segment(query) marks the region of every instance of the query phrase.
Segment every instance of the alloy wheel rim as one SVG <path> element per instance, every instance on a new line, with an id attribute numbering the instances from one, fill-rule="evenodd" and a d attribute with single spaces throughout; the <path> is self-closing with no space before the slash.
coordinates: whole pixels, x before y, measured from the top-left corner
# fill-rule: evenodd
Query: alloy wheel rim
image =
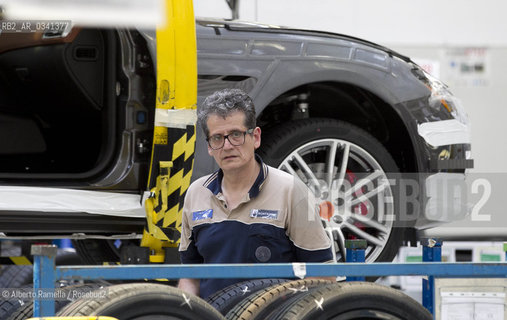
<path id="1" fill-rule="evenodd" d="M 323 219 L 326 231 L 331 238 L 342 243 L 347 239 L 366 239 L 368 246 L 365 253 L 367 263 L 376 260 L 383 250 L 393 230 L 394 218 L 393 192 L 383 168 L 371 154 L 356 144 L 344 140 L 331 138 L 312 141 L 301 146 L 290 153 L 281 163 L 278 168 L 292 174 L 304 182 L 314 194 L 318 202 L 329 201 L 334 205 L 333 215 L 329 220 Z M 333 243 L 337 261 L 342 260 L 341 255 L 336 248 L 337 243 Z"/>

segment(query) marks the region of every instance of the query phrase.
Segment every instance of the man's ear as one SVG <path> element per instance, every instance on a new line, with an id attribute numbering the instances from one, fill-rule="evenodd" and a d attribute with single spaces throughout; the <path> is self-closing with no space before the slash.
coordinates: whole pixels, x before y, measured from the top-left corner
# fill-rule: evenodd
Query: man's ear
<path id="1" fill-rule="evenodd" d="M 212 154 L 213 149 L 210 148 L 209 145 L 207 147 L 208 153 L 210 156 L 214 156 Z"/>
<path id="2" fill-rule="evenodd" d="M 255 149 L 258 149 L 260 147 L 261 143 L 261 131 L 260 127 L 256 127 L 253 132 L 254 144 Z"/>

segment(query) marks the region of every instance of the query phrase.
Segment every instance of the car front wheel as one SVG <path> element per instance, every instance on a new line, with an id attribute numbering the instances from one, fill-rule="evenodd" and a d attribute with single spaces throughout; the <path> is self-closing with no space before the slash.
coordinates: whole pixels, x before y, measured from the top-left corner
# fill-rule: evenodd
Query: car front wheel
<path id="1" fill-rule="evenodd" d="M 347 239 L 366 239 L 368 246 L 365 253 L 367 262 L 380 261 L 392 261 L 397 252 L 402 240 L 403 230 L 395 226 L 395 213 L 396 201 L 394 187 L 388 179 L 399 170 L 390 154 L 380 142 L 364 130 L 344 122 L 330 119 L 306 119 L 287 123 L 264 135 L 259 153 L 266 163 L 292 174 L 303 181 L 313 192 L 319 203 L 328 202 L 333 204 L 331 212 L 323 220 L 328 235 L 333 239 L 337 262 L 343 260 L 339 247 Z"/>

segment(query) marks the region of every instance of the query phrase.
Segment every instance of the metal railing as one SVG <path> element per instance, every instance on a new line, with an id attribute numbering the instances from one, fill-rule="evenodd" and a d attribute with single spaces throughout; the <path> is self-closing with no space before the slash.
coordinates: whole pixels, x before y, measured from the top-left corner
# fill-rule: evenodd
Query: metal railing
<path id="1" fill-rule="evenodd" d="M 53 245 L 32 245 L 32 253 L 34 257 L 34 290 L 38 292 L 45 292 L 45 296 L 50 296 L 55 289 L 56 280 L 124 280 L 147 279 L 170 279 L 191 278 L 195 279 L 210 278 L 241 278 L 245 279 L 264 278 L 296 278 L 330 276 L 343 276 L 350 280 L 363 280 L 367 276 L 397 276 L 418 275 L 429 276 L 423 280 L 423 305 L 434 315 L 434 278 L 468 277 L 481 278 L 507 278 L 507 263 L 503 262 L 474 263 L 470 262 L 458 263 L 450 263 L 434 262 L 441 260 L 441 242 L 437 239 L 423 239 L 423 263 L 363 263 L 357 261 L 364 260 L 364 249 L 366 242 L 348 242 L 347 250 L 348 263 L 292 263 L 254 264 L 156 265 L 119 265 L 97 266 L 55 266 L 55 259 L 57 247 Z M 55 300 L 34 298 L 34 317 L 53 316 L 55 312 Z"/>

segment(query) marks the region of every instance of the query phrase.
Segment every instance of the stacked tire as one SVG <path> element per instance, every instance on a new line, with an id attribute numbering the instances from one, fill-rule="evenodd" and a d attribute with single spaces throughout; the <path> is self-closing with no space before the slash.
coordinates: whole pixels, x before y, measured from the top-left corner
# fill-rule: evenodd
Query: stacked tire
<path id="1" fill-rule="evenodd" d="M 88 297 L 74 301 L 63 308 L 56 316 L 110 316 L 121 320 L 125 319 L 134 320 L 148 319 L 167 320 L 173 319 L 194 320 L 204 320 L 225 319 L 217 310 L 200 298 L 173 287 L 166 285 L 147 283 L 132 283 L 126 284 L 115 285 L 108 287 L 105 296 L 97 295 L 98 298 L 92 298 Z"/>
<path id="2" fill-rule="evenodd" d="M 65 317 L 74 316 L 110 316 L 118 319 L 141 320 L 149 319 L 166 320 L 174 319 L 201 320 L 225 319 L 236 320 L 304 320 L 331 319 L 374 319 L 429 320 L 433 317 L 422 305 L 400 291 L 371 282 L 347 282 L 339 283 L 318 279 L 290 280 L 282 279 L 262 279 L 242 282 L 224 289 L 209 297 L 207 301 L 171 286 L 151 283 L 132 283 L 113 285 L 106 287 L 92 284 L 65 287 L 62 291 L 81 290 L 90 294 L 73 301 L 56 301 L 57 316 Z M 12 320 L 23 320 L 33 315 L 33 303 L 27 303 L 5 319 Z"/>
<path id="3" fill-rule="evenodd" d="M 74 297 L 82 297 L 87 293 L 92 292 L 98 290 L 106 290 L 107 284 L 105 283 L 86 283 L 82 284 L 79 284 L 67 286 L 60 288 L 55 289 L 61 292 L 55 296 L 61 297 L 65 297 L 67 298 L 55 299 L 55 312 L 57 312 L 68 304 L 77 299 Z M 33 317 L 34 304 L 32 299 L 28 301 L 24 301 L 21 305 L 21 301 L 17 301 L 19 305 L 14 312 L 4 319 L 7 320 L 24 320 Z M 30 286 L 28 289 L 33 288 Z"/>
<path id="4" fill-rule="evenodd" d="M 228 319 L 233 320 L 299 320 L 332 319 L 374 319 L 427 320 L 432 319 L 432 315 L 419 303 L 398 290 L 370 282 L 348 282 L 338 283 L 313 279 L 305 279 L 307 280 L 283 281 L 256 291 L 254 286 L 251 293 L 242 299 L 238 299 L 238 288 L 242 288 L 243 293 L 248 287 L 248 282 L 229 287 L 210 297 L 208 301 Z M 217 305 L 217 296 L 224 297 L 229 295 L 234 304 L 222 302 Z"/>
<path id="5" fill-rule="evenodd" d="M 243 300 L 247 298 L 251 295 L 263 289 L 289 281 L 286 279 L 256 279 L 254 280 L 249 280 L 229 286 L 217 292 L 206 298 L 206 301 L 214 308 L 218 310 L 221 314 L 225 315 L 233 308 Z"/>
<path id="6" fill-rule="evenodd" d="M 17 290 L 21 292 L 27 292 L 33 290 L 33 265 L 0 265 L 0 289 L 3 289 L 0 299 L 0 320 L 23 320 L 31 317 L 33 313 L 33 300 L 27 295 L 26 299 L 15 298 L 10 296 Z M 77 283 L 64 281 L 60 281 L 54 285 L 59 289 L 69 293 L 72 289 L 76 292 L 93 291 L 100 287 L 108 284 L 104 282 L 98 283 L 89 283 L 85 284 L 81 282 Z M 55 261 L 56 265 L 78 265 L 83 263 L 74 250 L 59 249 Z M 6 246 L 8 247 L 2 249 L 2 254 L 7 257 L 11 256 L 18 257 L 20 252 L 19 248 Z M 54 305 L 58 311 L 65 305 L 72 301 L 70 300 L 57 300 Z"/>
<path id="7" fill-rule="evenodd" d="M 33 268 L 31 265 L 0 265 L 0 289 L 28 289 L 31 287 Z M 5 320 L 23 304 L 24 302 L 17 299 L 11 299 L 3 297 L 0 297 L 0 320 Z"/>

